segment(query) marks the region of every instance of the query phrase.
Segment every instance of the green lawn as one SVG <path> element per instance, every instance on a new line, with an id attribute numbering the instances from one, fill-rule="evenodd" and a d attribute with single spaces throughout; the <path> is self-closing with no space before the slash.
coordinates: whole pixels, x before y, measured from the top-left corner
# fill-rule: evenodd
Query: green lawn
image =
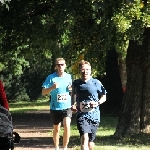
<path id="1" fill-rule="evenodd" d="M 95 141 L 95 149 L 93 150 L 146 150 L 150 149 L 150 134 L 138 134 L 131 137 L 126 138 L 122 138 L 118 139 L 114 138 L 113 135 L 115 131 L 117 123 L 117 116 L 105 115 L 102 114 L 101 118 L 101 122 L 99 127 Z M 45 110 L 49 109 L 49 101 L 47 100 L 39 100 L 35 102 L 26 102 L 10 103 L 10 112 L 13 113 L 25 113 L 26 111 L 30 111 Z M 73 116 L 71 126 L 71 136 L 69 144 L 69 147 L 74 147 L 75 150 L 80 150 L 79 144 L 80 146 L 80 140 L 77 128 L 76 129 L 75 118 L 75 114 L 73 114 Z M 61 134 L 62 137 L 62 131 L 60 134 Z"/>

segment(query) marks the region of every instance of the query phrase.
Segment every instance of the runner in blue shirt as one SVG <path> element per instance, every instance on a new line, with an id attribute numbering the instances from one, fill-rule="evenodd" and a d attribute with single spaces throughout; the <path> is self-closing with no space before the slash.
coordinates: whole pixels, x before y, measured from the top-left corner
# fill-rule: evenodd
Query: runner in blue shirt
<path id="1" fill-rule="evenodd" d="M 53 73 L 48 76 L 42 86 L 43 87 L 42 91 L 42 95 L 49 94 L 50 94 L 51 99 L 50 102 L 50 112 L 53 123 L 53 129 L 54 127 L 53 134 L 53 138 L 54 142 L 55 150 L 59 150 L 59 133 L 61 125 L 62 120 L 63 122 L 64 131 L 63 138 L 63 150 L 67 150 L 67 146 L 69 141 L 70 133 L 70 124 L 72 115 L 71 106 L 71 97 L 69 93 L 72 89 L 71 87 L 72 81 L 71 75 L 65 72 L 66 64 L 64 59 L 62 58 L 57 58 L 55 62 L 56 64 L 56 72 Z"/>
<path id="2" fill-rule="evenodd" d="M 91 66 L 89 62 L 82 60 L 79 64 L 79 68 L 81 76 L 81 79 L 74 80 L 72 87 L 73 87 L 72 91 L 73 97 L 75 103 L 72 107 L 72 111 L 76 111 L 77 113 L 77 119 L 76 117 L 77 123 L 77 127 L 79 131 L 81 139 L 81 150 L 93 150 L 94 148 L 94 141 L 99 124 L 100 120 L 100 114 L 99 105 L 106 101 L 106 91 L 100 81 L 91 77 Z"/>

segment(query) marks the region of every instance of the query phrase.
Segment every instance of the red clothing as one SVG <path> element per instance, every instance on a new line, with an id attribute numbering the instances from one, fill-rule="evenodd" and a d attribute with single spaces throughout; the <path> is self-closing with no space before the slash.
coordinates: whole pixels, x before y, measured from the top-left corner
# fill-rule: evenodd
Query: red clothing
<path id="1" fill-rule="evenodd" d="M 0 79 L 0 105 L 1 105 L 5 108 L 9 110 L 9 107 L 8 102 L 4 88 L 2 81 Z"/>

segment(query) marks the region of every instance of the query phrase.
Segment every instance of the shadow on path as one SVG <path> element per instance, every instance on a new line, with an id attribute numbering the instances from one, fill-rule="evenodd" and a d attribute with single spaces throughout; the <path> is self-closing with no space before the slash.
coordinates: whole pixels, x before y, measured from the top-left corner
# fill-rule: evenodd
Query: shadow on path
<path id="1" fill-rule="evenodd" d="M 34 112 L 30 112 L 18 114 L 12 114 L 12 120 L 14 128 L 12 129 L 16 132 L 18 132 L 21 137 L 20 143 L 19 144 L 15 144 L 15 149 L 19 148 L 18 150 L 27 148 L 30 149 L 34 148 L 35 149 L 39 149 L 39 148 L 43 149 L 53 147 L 52 132 L 52 125 L 49 111 L 39 111 L 41 112 L 36 111 Z"/>
<path id="2" fill-rule="evenodd" d="M 38 150 L 47 149 L 52 150 L 54 149 L 52 135 L 53 128 L 51 127 L 53 126 L 51 120 L 49 110 L 43 110 L 39 111 L 33 111 L 24 113 L 16 114 L 18 113 L 13 113 L 12 116 L 13 128 L 14 132 L 18 132 L 21 137 L 20 143 L 19 144 L 15 144 L 15 149 L 13 150 Z M 71 136 L 70 140 L 69 145 L 68 147 L 75 147 L 78 143 L 79 145 L 79 136 Z M 61 137 L 60 135 L 60 145 L 62 145 L 63 139 L 62 135 Z M 70 150 L 75 150 L 75 148 L 69 148 L 67 149 Z"/>

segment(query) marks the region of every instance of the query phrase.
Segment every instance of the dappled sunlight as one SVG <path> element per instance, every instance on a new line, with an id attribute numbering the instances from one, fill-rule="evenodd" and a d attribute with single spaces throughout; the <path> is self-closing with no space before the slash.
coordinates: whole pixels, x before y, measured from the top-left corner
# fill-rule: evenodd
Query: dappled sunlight
<path id="1" fill-rule="evenodd" d="M 14 131 L 18 132 L 21 137 L 20 143 L 19 144 L 15 144 L 15 149 L 13 150 L 41 150 L 45 149 L 48 150 L 52 150 L 54 149 L 52 136 L 53 132 L 53 126 L 51 121 L 49 107 L 47 110 L 47 104 L 40 107 L 38 103 L 37 108 L 41 107 L 35 111 L 34 108 L 36 108 L 35 103 L 34 105 L 26 107 L 21 107 L 17 106 L 19 111 L 18 112 L 14 112 L 12 113 L 12 117 L 14 129 Z M 148 150 L 148 148 L 150 144 L 150 134 L 138 134 L 131 137 L 125 138 L 115 138 L 113 135 L 115 131 L 118 117 L 114 117 L 108 116 L 102 116 L 101 119 L 100 125 L 96 134 L 95 145 L 95 146 L 94 150 L 142 150 Z M 71 123 L 71 135 L 68 147 L 70 148 L 67 150 L 80 150 L 80 139 L 78 131 L 76 125 L 76 114 L 73 114 L 72 120 Z M 63 128 L 62 126 L 60 133 L 60 147 L 61 149 L 63 138 Z M 20 111 L 21 109 L 25 111 L 21 112 Z M 45 109 L 40 109 L 43 107 Z M 14 108 L 15 110 L 15 105 Z"/>

